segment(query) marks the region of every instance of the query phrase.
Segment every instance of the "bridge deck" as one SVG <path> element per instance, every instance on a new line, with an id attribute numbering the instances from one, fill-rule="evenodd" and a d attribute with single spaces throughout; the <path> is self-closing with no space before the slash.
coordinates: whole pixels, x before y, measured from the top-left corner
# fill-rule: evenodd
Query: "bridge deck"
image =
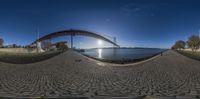
<path id="1" fill-rule="evenodd" d="M 90 61 L 86 58 L 76 52 L 70 51 L 45 61 L 32 64 L 19 65 L 12 64 L 0 63 L 0 96 L 51 96 L 99 96 L 103 95 L 107 96 L 132 96 L 145 95 L 168 96 L 186 96 L 191 95 L 195 96 L 200 95 L 200 62 L 185 57 L 171 50 L 164 53 L 164 55 L 147 62 L 139 64 L 132 66 L 119 67 L 107 66 L 100 66 L 94 61 Z"/>
<path id="2" fill-rule="evenodd" d="M 35 44 L 39 41 L 41 41 L 50 39 L 62 36 L 67 36 L 67 35 L 71 36 L 71 46 L 73 49 L 73 36 L 78 35 L 86 36 L 95 38 L 103 40 L 112 44 L 116 46 L 117 47 L 121 47 L 117 44 L 116 43 L 116 37 L 114 40 L 115 42 L 112 41 L 107 38 L 103 37 L 102 35 L 87 31 L 83 30 L 71 30 L 73 29 L 69 30 L 60 31 L 52 33 L 51 33 L 42 37 L 38 39 L 32 43 L 30 44 L 33 45 Z"/>

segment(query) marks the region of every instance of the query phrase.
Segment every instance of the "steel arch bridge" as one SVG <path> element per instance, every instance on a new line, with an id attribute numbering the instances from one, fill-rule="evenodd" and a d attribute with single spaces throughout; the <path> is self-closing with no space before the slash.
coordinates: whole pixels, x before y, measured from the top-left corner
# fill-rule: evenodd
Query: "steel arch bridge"
<path id="1" fill-rule="evenodd" d="M 117 47 L 121 47 L 119 45 L 112 41 L 108 39 L 107 38 L 95 33 L 83 30 L 74 30 L 70 29 L 70 30 L 59 31 L 57 32 L 51 33 L 40 38 L 35 41 L 30 45 L 32 45 L 36 44 L 36 43 L 44 40 L 48 40 L 54 38 L 62 36 L 69 36 L 67 35 L 71 36 L 71 48 L 73 48 L 73 36 L 79 35 L 91 37 L 103 40 L 112 44 Z"/>

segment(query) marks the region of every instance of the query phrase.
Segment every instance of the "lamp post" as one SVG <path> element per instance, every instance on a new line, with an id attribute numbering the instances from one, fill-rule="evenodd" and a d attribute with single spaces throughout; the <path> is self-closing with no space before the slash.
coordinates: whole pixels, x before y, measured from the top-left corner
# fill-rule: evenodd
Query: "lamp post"
<path id="1" fill-rule="evenodd" d="M 36 30 L 37 34 L 37 41 L 36 45 L 37 49 L 37 53 L 39 53 L 39 44 L 40 46 L 39 41 L 39 30 L 38 26 Z"/>
<path id="2" fill-rule="evenodd" d="M 199 39 L 200 37 L 200 28 L 199 30 Z"/>
<path id="3" fill-rule="evenodd" d="M 37 41 L 36 45 L 37 49 L 37 53 L 42 52 L 43 52 L 41 46 L 41 42 L 39 40 L 39 36 L 40 36 L 39 32 L 39 28 L 37 28 Z"/>

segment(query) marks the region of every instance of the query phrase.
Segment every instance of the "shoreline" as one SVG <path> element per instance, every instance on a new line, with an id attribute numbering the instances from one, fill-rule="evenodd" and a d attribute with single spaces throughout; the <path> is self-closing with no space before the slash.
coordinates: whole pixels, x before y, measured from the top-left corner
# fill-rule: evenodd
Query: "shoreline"
<path id="1" fill-rule="evenodd" d="M 78 52 L 78 53 L 92 61 L 94 61 L 100 65 L 107 65 L 118 66 L 119 64 L 119 66 L 134 65 L 146 62 L 151 60 L 160 56 L 163 56 L 161 55 L 167 51 L 169 50 L 165 50 L 160 53 L 158 53 L 148 57 L 136 59 L 122 60 L 113 60 L 101 59 L 89 56 L 90 55 L 86 55 Z"/>
<path id="2" fill-rule="evenodd" d="M 89 58 L 102 62 L 110 63 L 115 64 L 121 64 L 119 65 L 128 64 L 135 63 L 147 60 L 154 57 L 158 55 L 162 55 L 159 53 L 158 54 L 154 54 L 154 55 L 142 58 L 134 59 L 118 60 L 113 60 L 105 59 L 101 59 L 89 56 L 90 55 L 81 54 Z"/>

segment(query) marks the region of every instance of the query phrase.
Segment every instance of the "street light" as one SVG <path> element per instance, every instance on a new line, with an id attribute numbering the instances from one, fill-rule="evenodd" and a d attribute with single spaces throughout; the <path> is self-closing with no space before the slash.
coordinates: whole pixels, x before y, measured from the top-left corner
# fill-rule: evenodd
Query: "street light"
<path id="1" fill-rule="evenodd" d="M 199 39 L 200 37 L 200 28 L 199 30 Z"/>

